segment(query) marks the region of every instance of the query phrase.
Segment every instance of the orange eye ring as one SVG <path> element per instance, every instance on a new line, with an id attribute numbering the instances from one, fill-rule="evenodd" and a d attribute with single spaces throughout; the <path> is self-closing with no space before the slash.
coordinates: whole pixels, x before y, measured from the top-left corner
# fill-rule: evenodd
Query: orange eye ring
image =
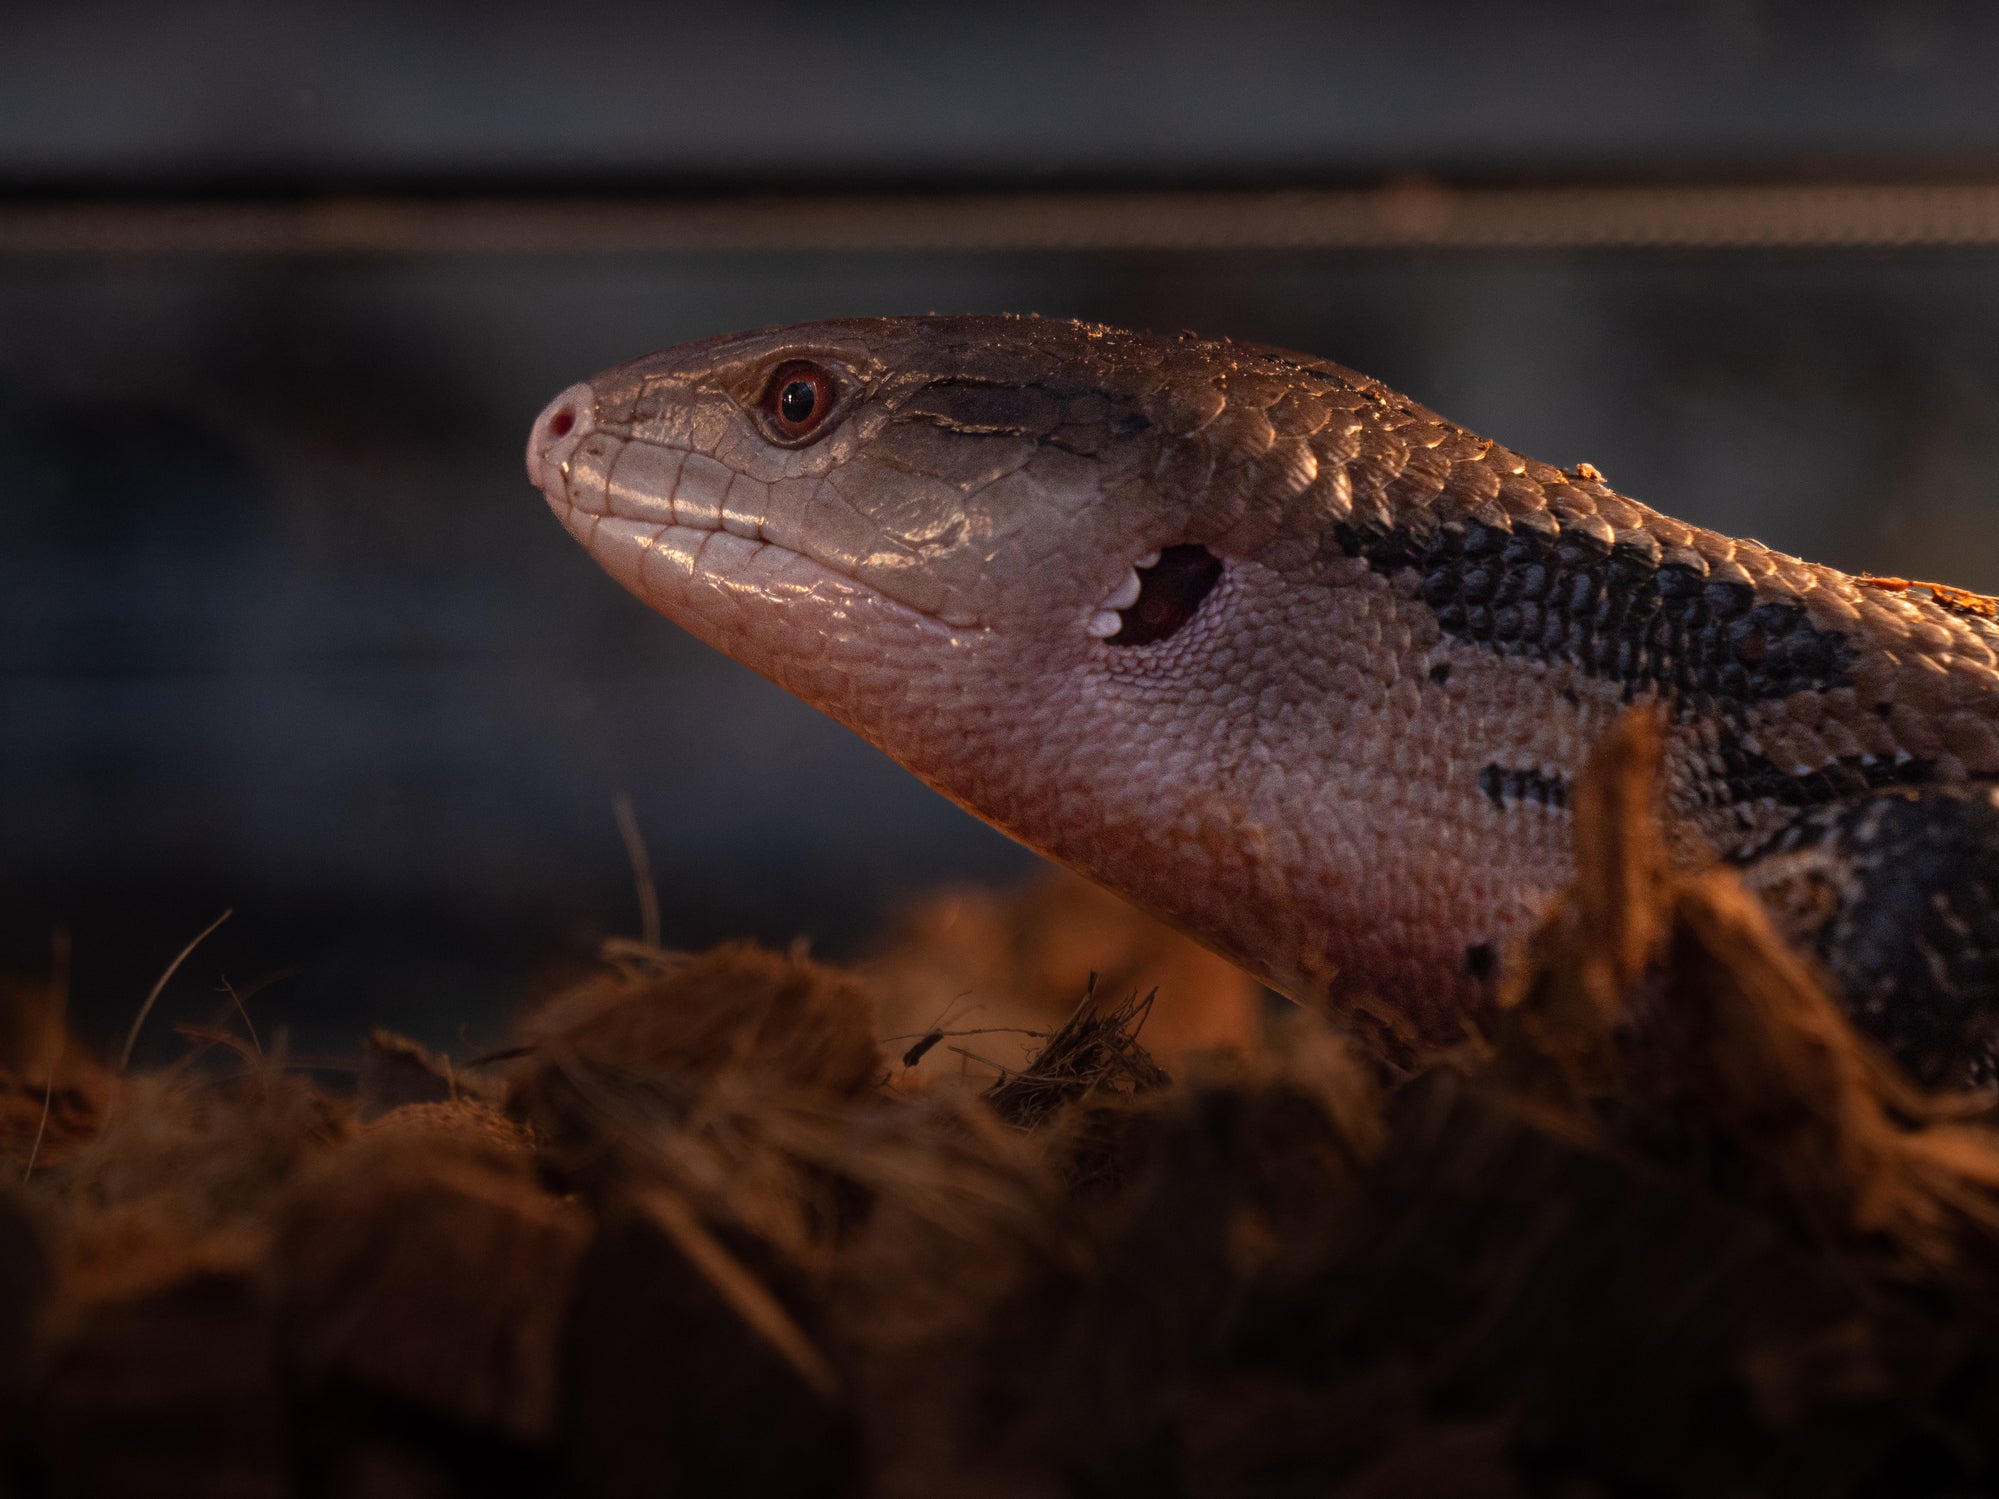
<path id="1" fill-rule="evenodd" d="M 821 430 L 834 410 L 839 392 L 832 377 L 823 367 L 808 361 L 794 360 L 779 366 L 767 382 L 761 404 L 762 412 L 773 433 L 785 442 L 802 442 Z"/>

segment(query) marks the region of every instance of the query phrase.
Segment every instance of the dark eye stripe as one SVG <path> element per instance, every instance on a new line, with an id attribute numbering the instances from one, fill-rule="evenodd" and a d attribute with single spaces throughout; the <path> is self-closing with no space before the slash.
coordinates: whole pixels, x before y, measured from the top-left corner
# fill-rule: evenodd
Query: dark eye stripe
<path id="1" fill-rule="evenodd" d="M 1222 562 L 1202 545 L 1180 545 L 1164 549 L 1155 565 L 1139 573 L 1141 589 L 1138 599 L 1121 613 L 1123 625 L 1106 643 L 1113 646 L 1140 646 L 1172 636 L 1192 619 L 1223 573 Z"/>

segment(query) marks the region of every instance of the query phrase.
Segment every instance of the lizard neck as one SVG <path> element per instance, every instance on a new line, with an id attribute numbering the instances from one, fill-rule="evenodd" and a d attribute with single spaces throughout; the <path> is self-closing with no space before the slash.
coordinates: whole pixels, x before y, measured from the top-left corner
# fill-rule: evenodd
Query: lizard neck
<path id="1" fill-rule="evenodd" d="M 1511 660 L 1445 634 L 1409 578 L 1380 573 L 1360 559 L 1332 556 L 1292 574 L 1229 558 L 1214 609 L 1187 627 L 1169 653 L 1099 652 L 1089 667 L 1047 674 L 961 656 L 917 685 L 905 679 L 896 712 L 843 713 L 837 693 L 825 705 L 934 786 L 1012 835 L 1188 931 L 1296 1000 L 1337 1009 L 1379 998 L 1433 1044 L 1456 1040 L 1464 1015 L 1488 997 L 1497 958 L 1569 870 L 1566 788 L 1591 741 L 1623 706 L 1618 690 L 1557 664 Z M 1135 718 L 1127 704 L 1138 692 L 1152 708 Z"/>

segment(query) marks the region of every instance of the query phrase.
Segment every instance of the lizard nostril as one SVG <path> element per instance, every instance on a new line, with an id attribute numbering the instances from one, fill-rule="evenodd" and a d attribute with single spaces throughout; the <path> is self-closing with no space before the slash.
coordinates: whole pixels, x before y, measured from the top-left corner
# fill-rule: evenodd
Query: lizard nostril
<path id="1" fill-rule="evenodd" d="M 596 417 L 596 396 L 594 388 L 587 383 L 580 383 L 558 393 L 537 416 L 529 434 L 525 458 L 530 483 L 545 489 L 565 472 L 571 451 L 594 432 Z"/>

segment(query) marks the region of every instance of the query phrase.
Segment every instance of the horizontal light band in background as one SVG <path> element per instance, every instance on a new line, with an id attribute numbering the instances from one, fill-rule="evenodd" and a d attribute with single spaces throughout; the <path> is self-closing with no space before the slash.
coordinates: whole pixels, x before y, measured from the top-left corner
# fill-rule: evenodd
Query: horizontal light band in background
<path id="1" fill-rule="evenodd" d="M 334 196 L 292 200 L 90 199 L 0 201 L 0 255 L 509 255 L 790 250 L 862 252 L 964 251 L 1489 250 L 1865 248 L 1999 245 L 1999 183 L 1977 182 L 1455 188 L 1417 182 L 1354 190 L 801 194 L 688 199 L 663 196 Z"/>

